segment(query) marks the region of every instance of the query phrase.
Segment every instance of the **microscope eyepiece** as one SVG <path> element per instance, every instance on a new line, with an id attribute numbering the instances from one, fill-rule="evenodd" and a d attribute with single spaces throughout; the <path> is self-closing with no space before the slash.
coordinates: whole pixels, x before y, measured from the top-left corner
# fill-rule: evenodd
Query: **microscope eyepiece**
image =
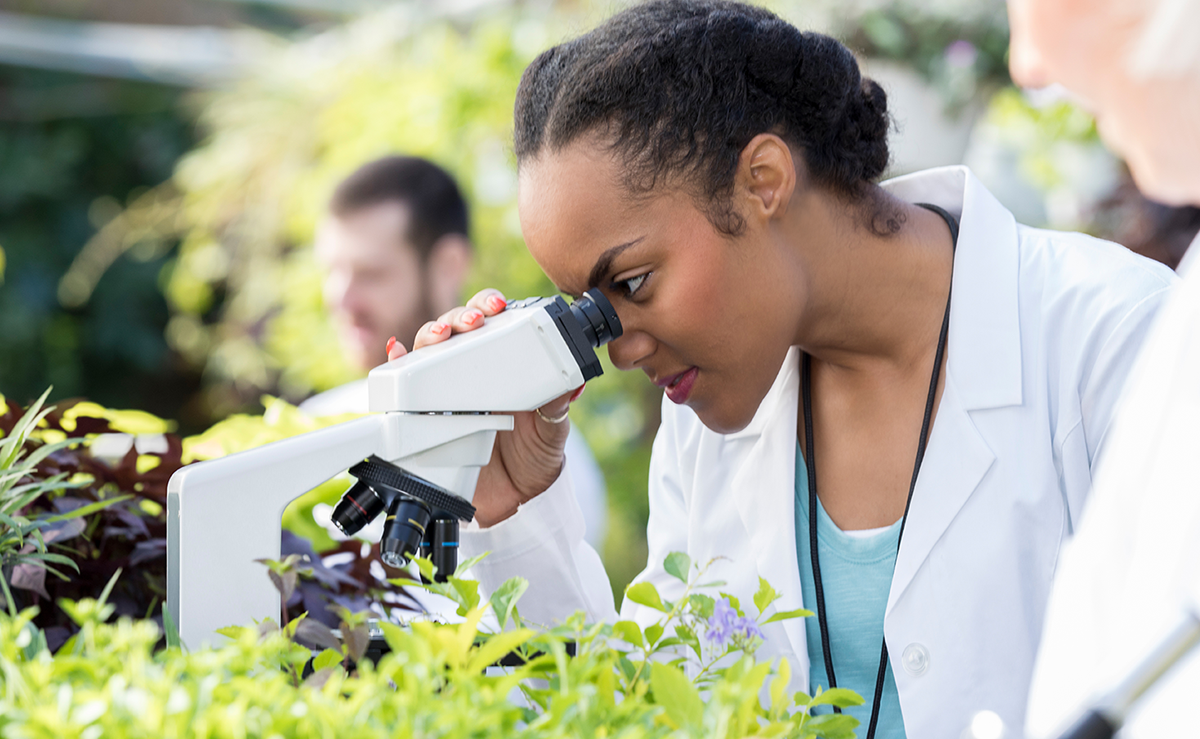
<path id="1" fill-rule="evenodd" d="M 592 347 L 597 348 L 621 336 L 623 330 L 617 314 L 610 301 L 598 290 L 593 289 L 586 292 L 570 305 L 570 312 L 575 317 Z"/>
<path id="2" fill-rule="evenodd" d="M 397 494 L 389 508 L 380 545 L 380 558 L 386 564 L 393 567 L 404 567 L 417 552 L 425 539 L 427 529 L 432 515 L 430 509 L 417 499 Z"/>
<path id="3" fill-rule="evenodd" d="M 335 506 L 332 516 L 332 521 L 344 535 L 349 537 L 357 533 L 378 516 L 387 507 L 384 499 L 367 483 L 357 480 Z"/>

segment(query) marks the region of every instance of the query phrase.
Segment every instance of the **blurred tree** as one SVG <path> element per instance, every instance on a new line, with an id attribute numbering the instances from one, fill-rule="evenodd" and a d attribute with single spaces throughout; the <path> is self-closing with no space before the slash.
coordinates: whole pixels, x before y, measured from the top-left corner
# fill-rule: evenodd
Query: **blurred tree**
<path id="1" fill-rule="evenodd" d="M 178 157 L 193 144 L 191 124 L 179 109 L 177 90 L 135 82 L 96 81 L 70 74 L 0 67 L 0 239 L 7 261 L 0 290 L 0 389 L 23 402 L 37 397 L 48 384 L 54 384 L 56 398 L 84 395 L 115 405 L 133 405 L 174 417 L 187 397 L 195 393 L 196 379 L 170 354 L 162 334 L 169 313 L 157 283 L 166 255 L 158 250 L 133 250 L 114 265 L 87 306 L 65 312 L 56 300 L 57 281 L 96 228 L 120 213 L 125 202 L 169 176 Z"/>

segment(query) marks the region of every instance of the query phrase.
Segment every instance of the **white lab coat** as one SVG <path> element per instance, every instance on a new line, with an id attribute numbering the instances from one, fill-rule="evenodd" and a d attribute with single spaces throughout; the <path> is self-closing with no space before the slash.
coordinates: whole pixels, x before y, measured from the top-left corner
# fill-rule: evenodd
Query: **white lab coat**
<path id="1" fill-rule="evenodd" d="M 894 179 L 884 185 L 903 200 L 938 204 L 961 219 L 955 263 L 945 386 L 898 555 L 885 617 L 885 632 L 908 737 L 958 737 L 976 710 L 992 709 L 1011 726 L 1021 726 L 1043 614 L 1062 539 L 1071 532 L 1091 483 L 1091 466 L 1104 441 L 1120 389 L 1149 324 L 1174 279 L 1171 271 L 1107 241 L 1022 227 L 965 167 L 948 167 Z M 683 587 L 661 567 L 668 553 L 682 550 L 701 563 L 719 557 L 708 572 L 747 605 L 762 576 L 782 594 L 776 610 L 804 608 L 796 549 L 794 476 L 799 398 L 798 349 L 793 348 L 750 425 L 726 436 L 707 430 L 689 409 L 665 403 L 650 470 L 649 562 L 639 580 L 653 582 L 668 599 Z M 581 541 L 578 511 L 567 484 L 559 482 L 496 527 L 463 532 L 464 555 L 493 552 L 475 571 L 486 590 L 517 574 L 532 581 L 520 610 L 529 618 L 549 623 L 581 608 L 597 619 L 615 618 L 609 585 L 597 556 Z M 759 657 L 783 655 L 793 664 L 793 689 L 807 690 L 809 665 L 804 631 L 817 625 L 808 618 L 767 625 Z M 626 602 L 620 615 L 646 624 L 657 619 L 654 611 Z"/>
<path id="2" fill-rule="evenodd" d="M 1188 610 L 1200 618 L 1200 241 L 1197 237 L 1179 270 L 1184 277 L 1157 321 L 1133 373 L 1113 431 L 1114 444 L 1098 469 L 1097 484 L 1079 535 L 1068 544 L 1047 611 L 1046 629 L 1033 681 L 1026 727 L 1029 738 L 1055 737 L 1099 696 L 1131 673 Z M 1120 736 L 1132 739 L 1199 736 L 1197 711 L 1200 707 L 1200 650 L 1196 648 L 1146 694 L 1131 713 Z"/>

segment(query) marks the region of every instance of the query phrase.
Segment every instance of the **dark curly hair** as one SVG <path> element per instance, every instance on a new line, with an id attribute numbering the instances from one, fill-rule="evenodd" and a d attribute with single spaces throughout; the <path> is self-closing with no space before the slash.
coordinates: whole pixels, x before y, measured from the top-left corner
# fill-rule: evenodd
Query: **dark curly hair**
<path id="1" fill-rule="evenodd" d="M 801 152 L 811 180 L 855 202 L 871 201 L 869 184 L 878 179 L 888 164 L 887 135 L 890 123 L 884 91 L 874 81 L 862 77 L 852 52 L 825 34 L 802 32 L 765 9 L 722 0 L 657 0 L 626 9 L 589 33 L 543 52 L 523 73 L 515 104 L 515 151 L 520 164 L 548 149 L 556 152 L 587 133 L 602 133 L 627 170 L 624 184 L 634 193 L 647 193 L 662 181 L 684 175 L 714 226 L 723 233 L 736 236 L 745 224 L 730 200 L 740 152 L 753 137 L 764 132 L 775 133 Z M 872 230 L 893 233 L 900 225 L 894 217 L 871 213 Z"/>

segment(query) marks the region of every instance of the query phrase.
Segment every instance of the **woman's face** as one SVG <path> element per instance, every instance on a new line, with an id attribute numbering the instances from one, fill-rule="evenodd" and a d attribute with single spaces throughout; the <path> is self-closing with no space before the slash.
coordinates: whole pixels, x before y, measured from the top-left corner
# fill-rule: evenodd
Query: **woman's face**
<path id="1" fill-rule="evenodd" d="M 598 286 L 614 304 L 623 325 L 623 335 L 608 345 L 610 358 L 620 370 L 641 369 L 674 402 L 690 406 L 707 427 L 724 434 L 746 427 L 774 380 L 796 333 L 804 288 L 786 248 L 753 218 L 739 237 L 730 238 L 717 231 L 689 194 L 667 186 L 645 197 L 633 198 L 622 185 L 619 166 L 599 144 L 585 140 L 521 164 L 519 206 L 522 231 L 533 257 L 562 291 L 577 296 Z"/>

